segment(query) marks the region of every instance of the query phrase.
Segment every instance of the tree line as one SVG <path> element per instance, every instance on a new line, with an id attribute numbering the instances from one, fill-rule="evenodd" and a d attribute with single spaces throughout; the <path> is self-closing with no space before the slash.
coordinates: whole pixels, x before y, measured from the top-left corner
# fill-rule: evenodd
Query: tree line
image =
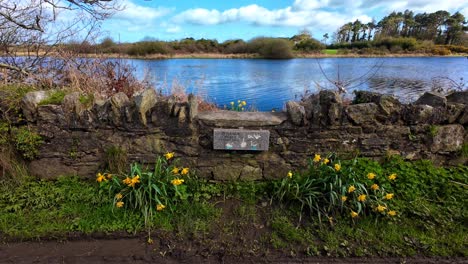
<path id="1" fill-rule="evenodd" d="M 298 34 L 290 38 L 281 38 L 259 37 L 246 41 L 240 39 L 228 40 L 223 42 L 219 42 L 214 39 L 203 39 L 185 38 L 180 40 L 170 41 L 161 41 L 149 38 L 146 38 L 141 41 L 133 43 L 116 43 L 112 38 L 108 37 L 104 39 L 98 44 L 92 44 L 89 42 L 83 42 L 73 41 L 62 45 L 63 48 L 72 50 L 75 52 L 88 54 L 92 53 L 117 54 L 126 54 L 132 56 L 145 56 L 155 54 L 167 55 L 199 53 L 230 54 L 257 54 L 264 58 L 291 58 L 298 53 L 318 53 L 325 49 L 326 45 L 315 39 L 311 35 L 308 31 L 303 31 Z"/>
<path id="2" fill-rule="evenodd" d="M 416 14 L 410 10 L 406 10 L 403 12 L 392 12 L 388 15 L 384 17 L 378 22 L 374 20 L 367 23 L 363 23 L 358 19 L 353 22 L 349 22 L 341 26 L 337 31 L 335 35 L 335 43 L 352 43 L 378 40 L 384 38 L 412 38 L 423 41 L 431 41 L 435 44 L 452 45 L 468 45 L 468 39 L 466 31 L 468 31 L 468 23 L 465 19 L 464 15 L 458 12 L 451 14 L 447 11 L 442 10 L 432 13 L 420 13 Z"/>

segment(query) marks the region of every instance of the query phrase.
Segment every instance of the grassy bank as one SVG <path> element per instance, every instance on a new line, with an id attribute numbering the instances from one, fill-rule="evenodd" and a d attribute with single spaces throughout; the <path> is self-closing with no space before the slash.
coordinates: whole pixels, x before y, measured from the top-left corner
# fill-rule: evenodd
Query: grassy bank
<path id="1" fill-rule="evenodd" d="M 199 252 L 215 252 L 221 248 L 235 255 L 255 255 L 281 252 L 288 255 L 313 256 L 468 256 L 468 234 L 466 202 L 468 198 L 467 187 L 468 167 L 438 168 L 426 161 L 406 162 L 398 158 L 392 158 L 381 164 L 367 159 L 348 161 L 333 160 L 329 165 L 311 162 L 311 167 L 301 172 L 292 172 L 277 181 L 216 183 L 198 179 L 192 173 L 178 174 L 177 179 L 184 179 L 175 189 L 176 193 L 170 193 L 171 185 L 167 184 L 167 197 L 159 196 L 158 204 L 166 204 L 166 208 L 155 210 L 150 222 L 145 224 L 146 216 L 138 209 L 132 209 L 125 190 L 133 191 L 137 189 L 123 189 L 119 192 L 124 194 L 125 206 L 119 207 L 114 193 L 107 186 L 113 180 L 100 179 L 100 183 L 83 181 L 75 177 L 61 177 L 54 181 L 44 181 L 27 178 L 18 181 L 4 180 L 0 186 L 0 233 L 3 241 L 39 239 L 63 239 L 106 234 L 114 237 L 145 236 L 150 244 L 153 240 L 162 239 L 180 248 L 189 245 L 199 248 Z M 378 183 L 381 191 L 392 192 L 391 201 L 383 201 L 388 209 L 380 213 L 371 204 L 374 195 L 369 189 L 366 202 L 361 202 L 364 207 L 355 217 L 349 214 L 347 204 L 339 202 L 330 210 L 324 210 L 332 205 L 328 199 L 320 200 L 321 218 L 316 211 L 305 209 L 301 199 L 311 195 L 311 179 L 320 174 L 322 178 L 335 174 L 349 180 L 351 170 L 356 177 L 356 200 L 360 184 L 367 186 L 374 182 Z M 279 196 L 285 185 L 294 190 L 295 196 Z M 352 194 L 346 189 L 347 203 L 354 203 Z M 135 183 L 143 188 L 146 172 L 140 172 L 143 181 Z M 396 179 L 388 180 L 386 175 L 395 175 Z M 330 174 L 337 167 L 332 164 L 340 164 L 340 169 Z M 367 176 L 371 173 L 376 175 L 371 181 Z M 318 198 L 328 197 L 324 191 Z M 387 214 L 390 210 L 395 211 L 394 215 Z M 312 173 L 313 168 L 321 170 Z"/>

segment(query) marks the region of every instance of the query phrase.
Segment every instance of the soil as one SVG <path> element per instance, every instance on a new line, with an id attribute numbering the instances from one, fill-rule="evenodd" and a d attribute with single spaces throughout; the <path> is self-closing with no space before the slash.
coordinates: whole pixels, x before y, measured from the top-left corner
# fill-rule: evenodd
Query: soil
<path id="1" fill-rule="evenodd" d="M 221 254 L 206 256 L 197 255 L 197 249 L 187 250 L 178 250 L 167 245 L 163 246 L 169 251 L 161 251 L 160 245 L 147 245 L 143 238 L 127 238 L 123 239 L 92 239 L 60 242 L 56 241 L 34 242 L 17 242 L 0 245 L 0 263 L 121 263 L 332 263 L 336 264 L 341 263 L 373 263 L 377 264 L 396 263 L 431 263 L 468 263 L 468 259 L 458 258 L 425 258 L 421 257 L 411 258 L 335 258 L 319 257 L 301 258 L 287 257 L 279 255 L 259 256 L 229 256 Z M 163 240 L 159 241 L 164 244 Z"/>

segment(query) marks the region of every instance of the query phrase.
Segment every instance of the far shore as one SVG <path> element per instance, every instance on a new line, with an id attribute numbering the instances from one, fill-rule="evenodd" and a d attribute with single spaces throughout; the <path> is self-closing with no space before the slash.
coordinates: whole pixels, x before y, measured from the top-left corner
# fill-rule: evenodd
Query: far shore
<path id="1" fill-rule="evenodd" d="M 131 56 L 126 54 L 112 53 L 89 53 L 87 54 L 77 54 L 77 57 L 96 58 L 125 59 L 141 59 L 146 60 L 169 59 L 264 59 L 258 54 L 251 53 L 249 54 L 234 54 L 212 53 L 188 53 L 166 54 L 154 54 L 142 56 Z M 468 54 L 435 55 L 426 53 L 404 53 L 382 54 L 357 54 L 353 53 L 345 54 L 336 54 L 314 53 L 296 53 L 292 59 L 297 58 L 392 58 L 415 57 L 468 57 Z M 61 57 L 57 53 L 52 52 L 47 55 L 49 56 L 54 57 Z M 26 52 L 16 52 L 16 56 L 27 56 Z M 42 52 L 39 52 L 39 57 L 46 54 Z"/>
<path id="2" fill-rule="evenodd" d="M 135 59 L 144 59 L 148 60 L 153 59 L 264 59 L 257 54 L 232 54 L 210 53 L 200 53 L 178 54 L 173 54 L 169 55 L 163 54 L 156 54 L 141 56 L 132 56 L 125 54 L 120 54 L 116 53 L 110 54 L 103 53 L 101 54 L 83 54 L 83 57 L 94 58 L 112 58 Z M 304 54 L 296 54 L 290 59 L 299 58 L 392 58 L 415 57 L 468 57 L 468 54 L 454 54 L 442 56 L 440 55 L 435 55 L 424 53 L 389 54 L 378 55 L 374 54 L 332 54 L 306 53 Z"/>

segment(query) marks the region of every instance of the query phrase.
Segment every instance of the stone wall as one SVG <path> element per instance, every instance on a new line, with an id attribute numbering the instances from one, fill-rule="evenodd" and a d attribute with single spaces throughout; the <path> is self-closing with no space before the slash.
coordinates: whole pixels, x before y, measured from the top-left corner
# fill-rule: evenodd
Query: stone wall
<path id="1" fill-rule="evenodd" d="M 45 178 L 74 174 L 90 178 L 105 167 L 106 150 L 114 146 L 126 151 L 129 162 L 135 161 L 145 164 L 152 164 L 157 156 L 169 151 L 174 151 L 183 164 L 197 170 L 199 176 L 217 180 L 256 180 L 283 177 L 289 170 L 304 168 L 308 157 L 314 154 L 336 152 L 344 157 L 356 154 L 366 157 L 380 158 L 390 154 L 397 154 L 409 159 L 430 159 L 440 164 L 448 165 L 466 163 L 467 159 L 461 155 L 461 150 L 467 139 L 466 126 L 468 122 L 468 92 L 458 92 L 446 97 L 428 92 L 413 104 L 405 105 L 390 96 L 367 92 L 357 92 L 353 103 L 343 103 L 341 97 L 330 91 L 323 91 L 300 102 L 287 102 L 287 111 L 279 113 L 218 111 L 214 112 L 198 112 L 198 101 L 191 95 L 188 102 L 180 103 L 174 97 L 162 99 L 151 89 L 129 99 L 125 94 L 119 93 L 106 101 L 95 101 L 93 105 L 86 107 L 81 104 L 78 93 L 67 94 L 61 105 L 37 105 L 47 96 L 47 92 L 33 92 L 26 95 L 21 108 L 28 125 L 37 130 L 44 140 L 37 159 L 28 162 L 32 174 Z M 261 152 L 213 150 L 213 132 L 214 128 L 230 128 L 259 129 L 270 131 L 269 150 Z"/>

